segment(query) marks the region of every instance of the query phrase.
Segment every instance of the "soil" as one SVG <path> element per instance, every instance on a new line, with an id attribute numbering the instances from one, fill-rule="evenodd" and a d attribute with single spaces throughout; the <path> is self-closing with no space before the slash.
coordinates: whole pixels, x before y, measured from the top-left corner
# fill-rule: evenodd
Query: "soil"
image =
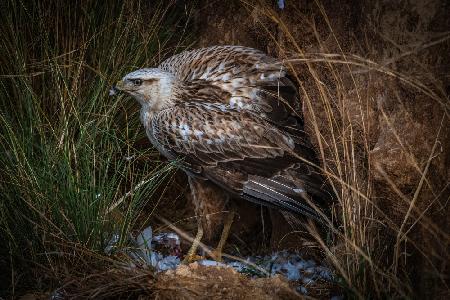
<path id="1" fill-rule="evenodd" d="M 161 299 L 251 299 L 302 299 L 303 297 L 292 289 L 286 280 L 278 276 L 271 278 L 250 279 L 230 268 L 210 267 L 205 267 L 194 263 L 187 266 L 180 266 L 177 270 L 167 272 L 163 275 L 159 277 L 155 287 L 157 291 L 156 298 Z"/>

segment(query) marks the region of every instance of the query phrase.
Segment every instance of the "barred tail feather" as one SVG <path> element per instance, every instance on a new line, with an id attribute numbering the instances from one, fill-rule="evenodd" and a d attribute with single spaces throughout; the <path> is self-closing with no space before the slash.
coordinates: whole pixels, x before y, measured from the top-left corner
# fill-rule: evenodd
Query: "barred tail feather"
<path id="1" fill-rule="evenodd" d="M 243 190 L 243 197 L 248 200 L 254 202 L 285 211 L 303 215 L 316 220 L 322 222 L 322 218 L 318 212 L 307 203 L 308 196 L 305 190 L 299 187 L 292 187 L 285 183 L 273 179 L 269 179 L 257 176 L 250 176 L 249 180 L 245 184 Z"/>

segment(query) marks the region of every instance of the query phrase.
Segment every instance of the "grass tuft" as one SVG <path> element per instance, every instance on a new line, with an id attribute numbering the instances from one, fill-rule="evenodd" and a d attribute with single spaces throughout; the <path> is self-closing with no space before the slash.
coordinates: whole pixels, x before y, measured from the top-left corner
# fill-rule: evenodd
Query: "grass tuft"
<path id="1" fill-rule="evenodd" d="M 17 289 L 38 288 L 44 277 L 54 283 L 57 264 L 70 264 L 75 247 L 101 253 L 113 232 L 120 232 L 124 240 L 136 226 L 136 221 L 142 210 L 148 204 L 159 185 L 165 184 L 174 171 L 174 165 L 161 164 L 157 155 L 148 145 L 139 121 L 139 108 L 137 104 L 124 97 L 114 98 L 108 96 L 109 87 L 124 74 L 138 67 L 155 65 L 160 58 L 185 46 L 185 36 L 176 30 L 188 20 L 184 12 L 170 3 L 150 4 L 145 1 L 107 2 L 87 0 L 82 2 L 36 1 L 5 1 L 1 3 L 0 86 L 0 194 L 0 228 L 1 252 L 0 269 L 12 271 L 1 275 L 2 290 L 12 297 L 21 293 Z M 43 268 L 51 272 L 45 276 L 32 272 Z M 112 209 L 126 202 L 126 208 L 120 213 Z"/>

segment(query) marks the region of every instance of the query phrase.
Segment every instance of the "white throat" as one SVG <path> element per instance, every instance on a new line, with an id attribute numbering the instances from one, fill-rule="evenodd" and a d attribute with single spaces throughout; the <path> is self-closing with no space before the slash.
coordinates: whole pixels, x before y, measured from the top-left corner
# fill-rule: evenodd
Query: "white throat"
<path id="1" fill-rule="evenodd" d="M 160 78 L 159 83 L 159 92 L 160 102 L 170 104 L 171 102 L 173 91 L 174 79 L 168 76 Z"/>
<path id="2" fill-rule="evenodd" d="M 167 76 L 162 76 L 158 79 L 158 83 L 150 87 L 141 94 L 134 96 L 141 103 L 142 109 L 151 112 L 155 112 L 160 111 L 169 107 L 173 104 L 174 78 Z"/>

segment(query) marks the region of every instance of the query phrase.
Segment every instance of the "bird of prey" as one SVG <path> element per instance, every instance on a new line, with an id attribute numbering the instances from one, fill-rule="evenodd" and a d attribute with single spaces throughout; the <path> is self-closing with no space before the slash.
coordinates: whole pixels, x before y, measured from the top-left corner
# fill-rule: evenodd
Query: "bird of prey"
<path id="1" fill-rule="evenodd" d="M 216 230 L 207 216 L 213 213 L 214 208 L 223 209 L 229 198 L 243 199 L 277 209 L 287 214 L 302 215 L 316 219 L 321 219 L 314 206 L 324 207 L 331 197 L 324 187 L 324 180 L 317 167 L 318 162 L 308 138 L 303 129 L 302 106 L 297 89 L 286 68 L 280 61 L 256 49 L 240 46 L 214 46 L 180 53 L 165 60 L 156 68 L 145 68 L 129 73 L 113 87 L 113 92 L 119 90 L 133 96 L 141 105 L 140 117 L 150 141 L 158 151 L 170 160 L 178 160 L 181 167 L 188 175 L 197 215 L 202 217 L 196 239 L 197 244 L 204 231 L 211 236 Z M 219 248 L 223 246 L 231 222 L 226 222 Z M 195 253 L 194 244 L 188 255 Z"/>

